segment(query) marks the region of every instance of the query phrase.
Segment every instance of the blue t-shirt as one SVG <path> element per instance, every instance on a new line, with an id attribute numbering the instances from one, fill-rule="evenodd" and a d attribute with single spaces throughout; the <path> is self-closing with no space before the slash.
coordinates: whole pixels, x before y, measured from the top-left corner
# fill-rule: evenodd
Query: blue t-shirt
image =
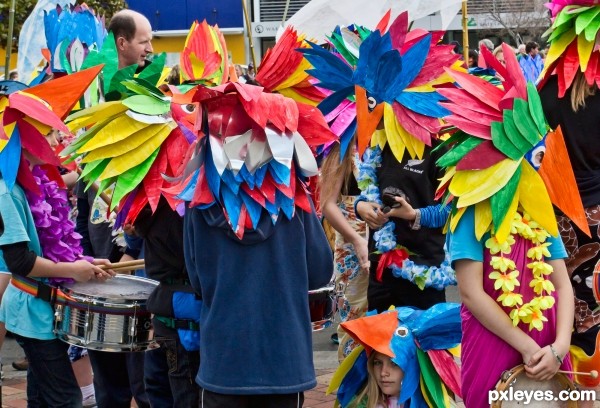
<path id="1" fill-rule="evenodd" d="M 0 305 L 0 321 L 4 322 L 7 330 L 25 337 L 43 340 L 50 340 L 55 338 L 53 331 L 53 312 L 49 303 L 43 300 L 34 297 L 9 284 L 5 292 Z M 0 177 L 0 212 L 4 225 L 4 230 L 0 237 L 0 246 L 22 242 L 27 242 L 29 249 L 38 255 L 42 256 L 41 248 L 31 211 L 23 191 L 17 184 L 9 191 L 3 179 Z M 7 271 L 8 269 L 1 250 L 0 251 L 0 270 Z"/>
<path id="2" fill-rule="evenodd" d="M 449 250 L 451 262 L 453 267 L 456 260 L 467 259 L 480 262 L 483 262 L 484 246 L 485 241 L 489 237 L 489 233 L 484 234 L 481 240 L 477 240 L 475 233 L 475 218 L 474 206 L 468 208 L 456 227 L 454 232 L 449 232 L 446 237 L 448 250 Z M 546 258 L 546 260 L 562 259 L 568 257 L 561 238 L 551 236 L 546 240 L 551 244 L 548 248 L 551 256 Z"/>

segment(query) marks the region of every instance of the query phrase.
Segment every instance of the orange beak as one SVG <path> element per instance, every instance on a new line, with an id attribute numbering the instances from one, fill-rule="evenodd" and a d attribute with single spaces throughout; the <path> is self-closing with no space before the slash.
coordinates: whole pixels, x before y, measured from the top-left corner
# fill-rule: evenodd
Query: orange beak
<path id="1" fill-rule="evenodd" d="M 383 111 L 384 107 L 382 103 L 377 105 L 372 111 L 369 111 L 369 105 L 366 94 L 366 90 L 356 84 L 355 89 L 356 102 L 357 120 L 357 128 L 358 150 L 361 158 L 366 149 L 369 145 L 372 136 L 380 122 L 383 116 Z"/>
<path id="2" fill-rule="evenodd" d="M 591 234 L 585 213 L 568 155 L 564 139 L 560 127 L 553 132 L 549 133 L 546 139 L 546 153 L 538 172 L 544 181 L 550 197 L 551 201 L 585 233 L 591 238 Z"/>
<path id="3" fill-rule="evenodd" d="M 360 318 L 348 321 L 341 324 L 344 330 L 355 340 L 364 346 L 366 351 L 370 355 L 371 351 L 375 350 L 394 359 L 395 354 L 390 347 L 391 341 L 398 323 L 398 316 L 396 312 L 389 312 Z"/>

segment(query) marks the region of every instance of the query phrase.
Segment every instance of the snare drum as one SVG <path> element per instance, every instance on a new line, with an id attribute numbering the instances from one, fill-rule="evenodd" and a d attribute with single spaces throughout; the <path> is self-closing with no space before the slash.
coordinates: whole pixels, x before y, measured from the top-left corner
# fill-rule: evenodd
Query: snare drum
<path id="1" fill-rule="evenodd" d="M 332 323 L 336 307 L 335 292 L 334 286 L 329 286 L 308 292 L 310 314 L 313 331 L 319 331 L 329 327 Z"/>
<path id="2" fill-rule="evenodd" d="M 527 377 L 522 364 L 504 372 L 496 386 L 496 391 L 506 391 L 512 388 L 514 393 L 519 390 L 530 392 L 541 390 L 542 392 L 551 391 L 554 396 L 558 397 L 560 392 L 565 390 L 573 392 L 576 388 L 572 381 L 565 375 L 561 373 L 557 373 L 551 380 L 540 382 Z M 556 407 L 577 408 L 577 401 L 543 401 L 531 399 L 527 407 L 534 408 L 549 408 Z M 491 408 L 501 408 L 520 407 L 525 405 L 525 401 L 513 399 L 512 401 L 497 401 L 491 404 Z"/>
<path id="3" fill-rule="evenodd" d="M 64 284 L 63 289 L 68 299 L 64 305 L 60 304 L 56 306 L 55 319 L 55 332 L 60 339 L 70 344 L 95 350 L 116 352 L 139 351 L 157 347 L 153 340 L 154 334 L 151 321 L 151 313 L 146 310 L 146 301 L 159 282 L 150 279 L 128 275 L 119 274 L 104 282 L 91 281 L 83 283 Z"/>

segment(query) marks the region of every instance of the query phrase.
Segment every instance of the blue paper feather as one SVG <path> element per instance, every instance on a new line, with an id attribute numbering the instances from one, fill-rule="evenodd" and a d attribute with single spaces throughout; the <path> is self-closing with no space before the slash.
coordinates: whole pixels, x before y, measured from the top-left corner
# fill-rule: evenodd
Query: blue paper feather
<path id="1" fill-rule="evenodd" d="M 354 364 L 343 379 L 337 392 L 337 397 L 342 408 L 346 408 L 352 400 L 360 391 L 365 385 L 368 377 L 367 366 L 367 362 L 368 358 L 366 352 L 363 350 L 357 358 Z"/>
<path id="2" fill-rule="evenodd" d="M 14 130 L 3 150 L 0 153 L 0 171 L 9 191 L 12 190 L 16 182 L 17 174 L 21 158 L 21 143 L 17 125 Z"/>

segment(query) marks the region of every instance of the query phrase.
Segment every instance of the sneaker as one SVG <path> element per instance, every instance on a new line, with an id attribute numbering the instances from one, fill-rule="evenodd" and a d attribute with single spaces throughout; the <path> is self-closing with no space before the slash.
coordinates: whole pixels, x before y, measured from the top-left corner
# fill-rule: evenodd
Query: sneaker
<path id="1" fill-rule="evenodd" d="M 21 371 L 25 371 L 27 370 L 29 365 L 28 361 L 26 357 L 23 357 L 22 359 L 15 361 L 12 363 L 12 367 L 16 370 Z"/>
<path id="2" fill-rule="evenodd" d="M 82 404 L 83 408 L 92 408 L 97 407 L 97 404 L 95 399 L 95 395 L 91 395 L 84 399 L 83 398 Z"/>

